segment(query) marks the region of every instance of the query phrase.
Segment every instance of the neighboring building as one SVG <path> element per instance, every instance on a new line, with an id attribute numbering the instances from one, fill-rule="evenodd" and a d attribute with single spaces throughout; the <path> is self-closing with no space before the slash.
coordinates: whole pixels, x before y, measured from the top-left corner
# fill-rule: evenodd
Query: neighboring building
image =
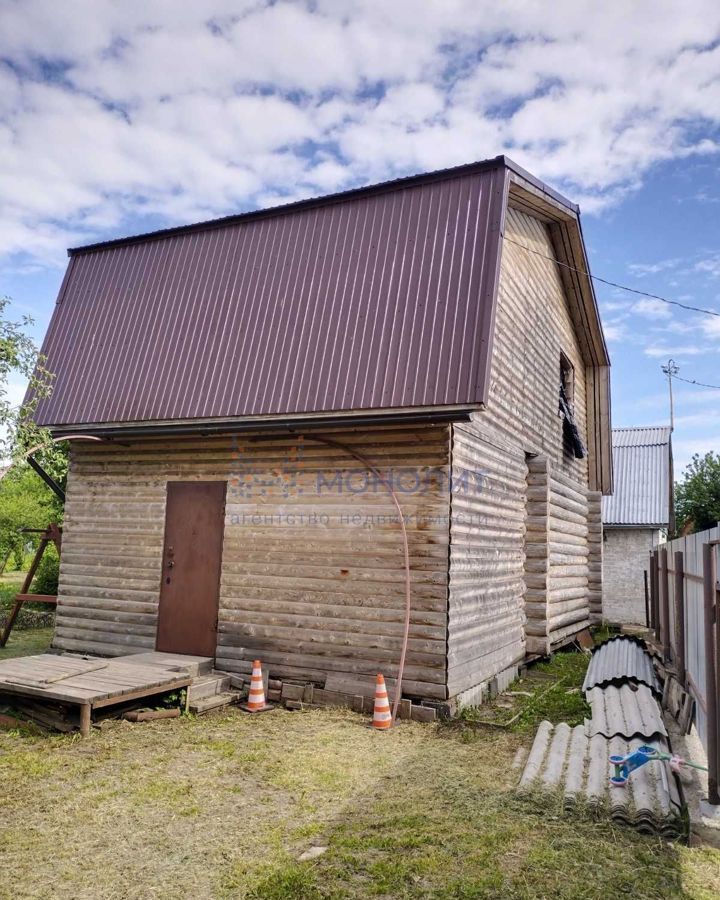
<path id="1" fill-rule="evenodd" d="M 612 447 L 615 484 L 613 495 L 603 498 L 602 510 L 604 534 L 603 579 L 603 617 L 611 623 L 646 624 L 644 572 L 648 567 L 649 552 L 667 539 L 668 529 L 674 529 L 673 496 L 673 466 L 670 426 L 612 429 Z"/>
<path id="2" fill-rule="evenodd" d="M 389 482 L 406 520 L 411 591 L 404 695 L 417 698 L 470 701 L 493 676 L 511 671 L 528 653 L 546 652 L 600 617 L 601 541 L 600 494 L 611 490 L 609 362 L 587 264 L 577 207 L 502 157 L 264 211 L 73 250 L 43 350 L 56 381 L 53 395 L 39 402 L 37 420 L 57 434 L 91 435 L 104 440 L 72 443 L 54 647 L 110 655 L 154 648 L 215 656 L 217 667 L 246 674 L 258 656 L 276 677 L 354 693 L 366 687 L 378 670 L 395 677 L 403 643 L 406 600 L 403 536 Z"/>

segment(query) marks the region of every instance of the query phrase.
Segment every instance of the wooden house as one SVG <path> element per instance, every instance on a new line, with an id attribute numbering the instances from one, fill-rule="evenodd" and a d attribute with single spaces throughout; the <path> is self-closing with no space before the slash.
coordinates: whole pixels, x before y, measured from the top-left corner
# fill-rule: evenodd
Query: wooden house
<path id="1" fill-rule="evenodd" d="M 600 497 L 611 490 L 609 361 L 587 264 L 577 207 L 504 157 L 279 207 L 74 249 L 42 351 L 56 380 L 52 396 L 38 404 L 37 420 L 58 435 L 90 436 L 72 443 L 54 647 L 112 655 L 155 649 L 212 656 L 221 670 L 246 674 L 259 656 L 274 678 L 351 693 L 365 690 L 378 670 L 395 678 L 404 647 L 403 695 L 424 700 L 474 702 L 492 679 L 510 675 L 526 654 L 547 653 L 600 616 L 601 549 Z"/>

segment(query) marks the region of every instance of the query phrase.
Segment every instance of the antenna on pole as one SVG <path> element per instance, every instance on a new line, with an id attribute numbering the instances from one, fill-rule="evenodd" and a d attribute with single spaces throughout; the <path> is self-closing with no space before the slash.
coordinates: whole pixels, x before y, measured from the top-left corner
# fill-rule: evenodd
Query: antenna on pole
<path id="1" fill-rule="evenodd" d="M 672 358 L 668 360 L 666 365 L 660 366 L 663 373 L 667 375 L 668 380 L 670 407 L 670 422 L 671 432 L 674 431 L 674 408 L 673 397 L 672 378 L 679 373 L 679 367 Z"/>

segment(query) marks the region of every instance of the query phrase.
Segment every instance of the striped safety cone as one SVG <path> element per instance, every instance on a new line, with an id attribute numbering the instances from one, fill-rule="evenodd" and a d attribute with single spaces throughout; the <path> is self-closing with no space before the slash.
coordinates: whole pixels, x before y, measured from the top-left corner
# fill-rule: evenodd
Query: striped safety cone
<path id="1" fill-rule="evenodd" d="M 242 705 L 242 709 L 248 712 L 261 712 L 273 708 L 266 703 L 264 689 L 261 664 L 260 660 L 254 660 L 248 698 L 246 703 Z"/>
<path id="2" fill-rule="evenodd" d="M 376 685 L 374 701 L 374 709 L 372 727 L 381 730 L 389 729 L 392 725 L 392 716 L 386 687 L 383 675 L 379 673 L 376 678 Z"/>

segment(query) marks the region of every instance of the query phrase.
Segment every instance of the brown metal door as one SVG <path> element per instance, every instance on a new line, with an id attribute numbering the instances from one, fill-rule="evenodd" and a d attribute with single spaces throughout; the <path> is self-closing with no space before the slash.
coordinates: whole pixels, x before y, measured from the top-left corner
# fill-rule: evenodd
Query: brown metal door
<path id="1" fill-rule="evenodd" d="M 215 657 L 216 648 L 218 607 L 223 539 L 226 481 L 207 482 L 168 482 L 163 562 L 156 648 L 160 651 Z"/>

